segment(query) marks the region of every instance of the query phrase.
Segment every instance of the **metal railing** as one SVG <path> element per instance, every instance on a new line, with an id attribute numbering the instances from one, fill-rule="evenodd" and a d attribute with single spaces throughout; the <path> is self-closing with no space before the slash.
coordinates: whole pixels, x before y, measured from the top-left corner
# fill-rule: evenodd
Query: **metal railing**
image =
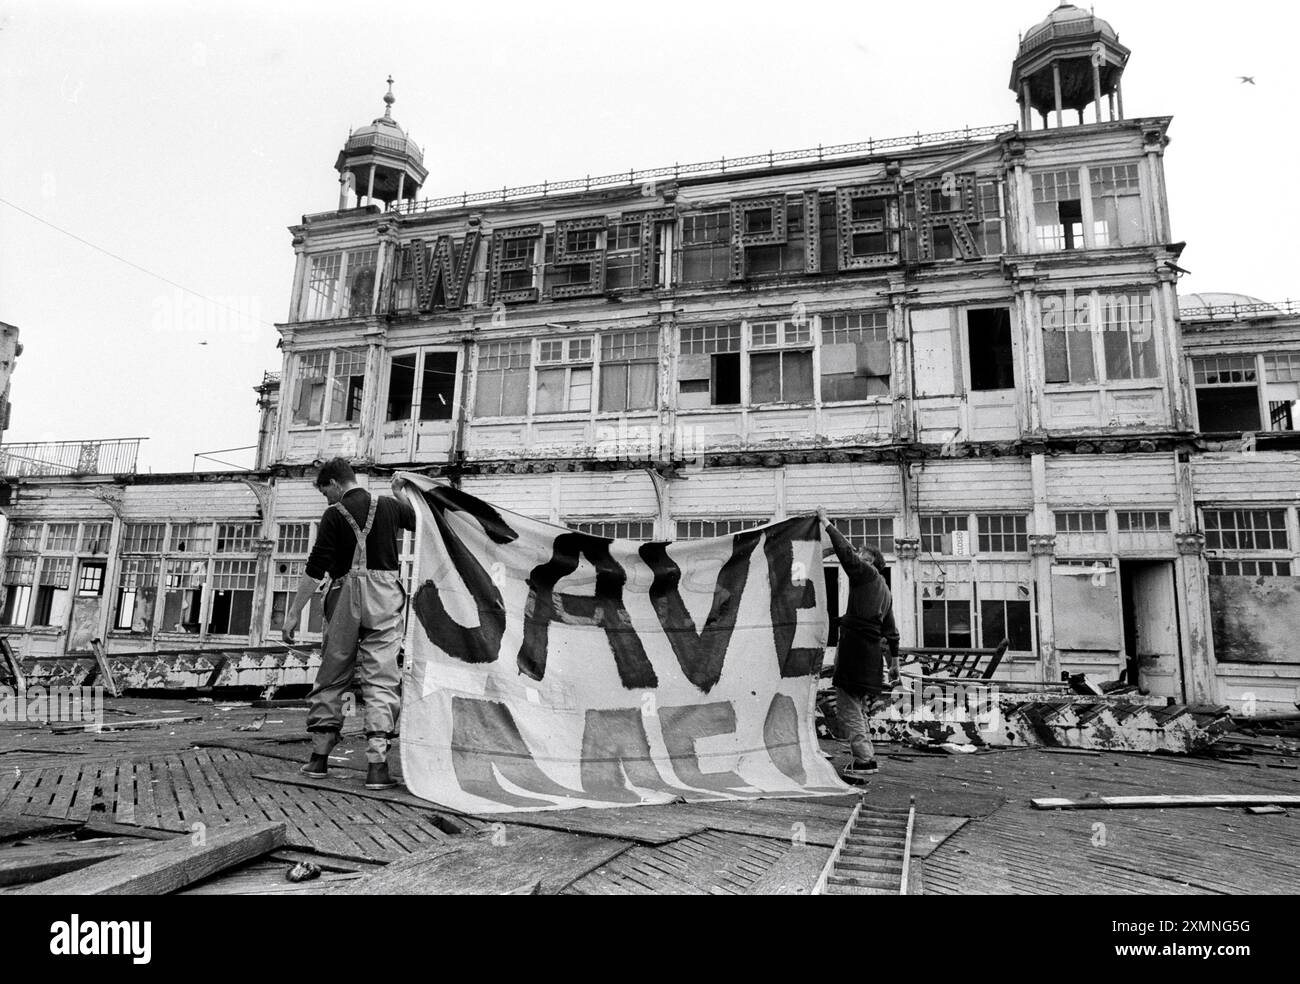
<path id="1" fill-rule="evenodd" d="M 120 438 L 77 441 L 16 443 L 0 445 L 0 475 L 7 477 L 42 476 L 104 475 L 134 474 L 136 470 L 140 443 L 148 438 Z"/>
<path id="2" fill-rule="evenodd" d="M 1300 301 L 1288 300 L 1281 302 L 1236 303 L 1225 305 L 1218 305 L 1181 307 L 1179 312 L 1181 321 L 1241 320 L 1250 317 L 1300 315 Z"/>
<path id="3" fill-rule="evenodd" d="M 417 214 L 441 208 L 457 207 L 482 202 L 502 203 L 525 198 L 542 197 L 557 193 L 647 185 L 656 181 L 711 174 L 722 175 L 774 167 L 784 164 L 812 164 L 854 155 L 870 155 L 893 149 L 914 149 L 936 145 L 993 139 L 1002 134 L 1017 129 L 1017 124 L 1007 124 L 880 139 L 870 139 L 861 142 L 778 152 L 773 151 L 744 157 L 666 166 L 644 170 L 631 170 L 604 175 L 491 190 L 412 202 L 393 202 L 388 211 L 406 214 Z"/>

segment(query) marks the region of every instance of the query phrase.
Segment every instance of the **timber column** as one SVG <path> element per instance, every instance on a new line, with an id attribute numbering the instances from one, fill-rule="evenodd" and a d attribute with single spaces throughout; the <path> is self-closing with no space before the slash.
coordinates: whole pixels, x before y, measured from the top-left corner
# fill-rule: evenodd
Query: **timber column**
<path id="1" fill-rule="evenodd" d="M 921 635 L 917 614 L 917 571 L 920 552 L 920 539 L 904 537 L 895 539 L 896 569 L 898 577 L 891 593 L 894 600 L 895 623 L 900 635 L 900 646 L 921 646 Z"/>
<path id="2" fill-rule="evenodd" d="M 1031 454 L 1031 476 L 1034 501 L 1033 526 L 1036 532 L 1029 536 L 1033 581 L 1037 588 L 1035 603 L 1042 682 L 1054 682 L 1060 679 L 1060 663 L 1054 640 L 1052 573 L 1055 549 L 1054 517 L 1048 506 L 1045 464 L 1045 454 Z"/>

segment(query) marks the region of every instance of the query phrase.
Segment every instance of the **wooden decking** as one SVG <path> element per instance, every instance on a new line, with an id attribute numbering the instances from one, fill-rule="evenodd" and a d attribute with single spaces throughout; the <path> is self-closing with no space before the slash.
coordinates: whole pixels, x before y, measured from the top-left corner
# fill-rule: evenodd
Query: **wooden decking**
<path id="1" fill-rule="evenodd" d="M 118 731 L 61 733 L 37 724 L 0 724 L 0 893 L 47 871 L 66 871 L 131 848 L 129 839 L 181 837 L 239 822 L 284 823 L 284 848 L 185 888 L 187 894 L 370 892 L 504 892 L 558 894 L 805 894 L 812 888 L 857 798 L 778 799 L 476 817 L 460 816 L 398 790 L 374 794 L 362 787 L 364 739 L 345 735 L 326 781 L 308 780 L 295 773 L 306 752 L 302 710 L 177 701 L 111 700 L 107 718 L 133 727 Z M 914 894 L 1094 894 L 1284 893 L 1300 885 L 1300 823 L 1293 814 L 1253 815 L 1239 809 L 1038 811 L 1029 806 L 1032 796 L 1084 797 L 1144 793 L 1296 794 L 1300 788 L 1296 759 L 1263 754 L 1241 763 L 1127 754 L 1078 755 L 1026 749 L 946 756 L 880 747 L 881 771 L 865 790 L 868 804 L 902 807 L 915 795 L 917 807 L 909 890 Z M 284 875 L 295 860 L 313 859 L 326 870 L 318 880 L 291 884 Z"/>

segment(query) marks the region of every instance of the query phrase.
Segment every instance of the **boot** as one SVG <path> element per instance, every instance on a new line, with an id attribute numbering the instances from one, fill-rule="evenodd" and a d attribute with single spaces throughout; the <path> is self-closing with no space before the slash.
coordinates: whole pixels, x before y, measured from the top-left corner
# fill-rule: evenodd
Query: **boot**
<path id="1" fill-rule="evenodd" d="M 365 787 L 369 790 L 382 790 L 396 787 L 398 783 L 390 777 L 387 762 L 369 763 Z"/>
<path id="2" fill-rule="evenodd" d="M 300 768 L 300 773 L 311 778 L 325 778 L 328 773 L 328 755 L 320 754 L 312 754 L 308 763 L 304 765 Z"/>

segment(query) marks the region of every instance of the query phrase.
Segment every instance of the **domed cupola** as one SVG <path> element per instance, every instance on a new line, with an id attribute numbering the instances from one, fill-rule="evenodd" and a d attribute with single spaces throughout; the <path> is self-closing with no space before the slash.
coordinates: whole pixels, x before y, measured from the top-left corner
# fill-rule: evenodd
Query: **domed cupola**
<path id="1" fill-rule="evenodd" d="M 1049 114 L 1054 112 L 1056 127 L 1064 126 L 1064 111 L 1077 111 L 1079 124 L 1085 123 L 1084 110 L 1091 103 L 1094 109 L 1092 122 L 1103 123 L 1103 99 L 1108 105 L 1108 120 L 1123 119 L 1121 79 L 1130 51 L 1119 43 L 1118 35 L 1108 22 L 1069 3 L 1061 3 L 1050 15 L 1023 35 L 1013 67 L 1010 88 L 1016 92 L 1021 111 L 1021 130 L 1033 129 L 1033 114 L 1040 114 L 1043 129 L 1049 126 Z"/>
<path id="2" fill-rule="evenodd" d="M 340 175 L 340 210 L 347 207 L 349 190 L 354 193 L 357 204 L 367 201 L 378 201 L 387 205 L 394 201 L 413 200 L 427 177 L 427 172 L 422 163 L 422 151 L 392 118 L 391 109 L 395 99 L 392 89 L 393 79 L 388 77 L 388 91 L 383 98 L 385 109 L 383 115 L 351 133 L 334 166 Z"/>

